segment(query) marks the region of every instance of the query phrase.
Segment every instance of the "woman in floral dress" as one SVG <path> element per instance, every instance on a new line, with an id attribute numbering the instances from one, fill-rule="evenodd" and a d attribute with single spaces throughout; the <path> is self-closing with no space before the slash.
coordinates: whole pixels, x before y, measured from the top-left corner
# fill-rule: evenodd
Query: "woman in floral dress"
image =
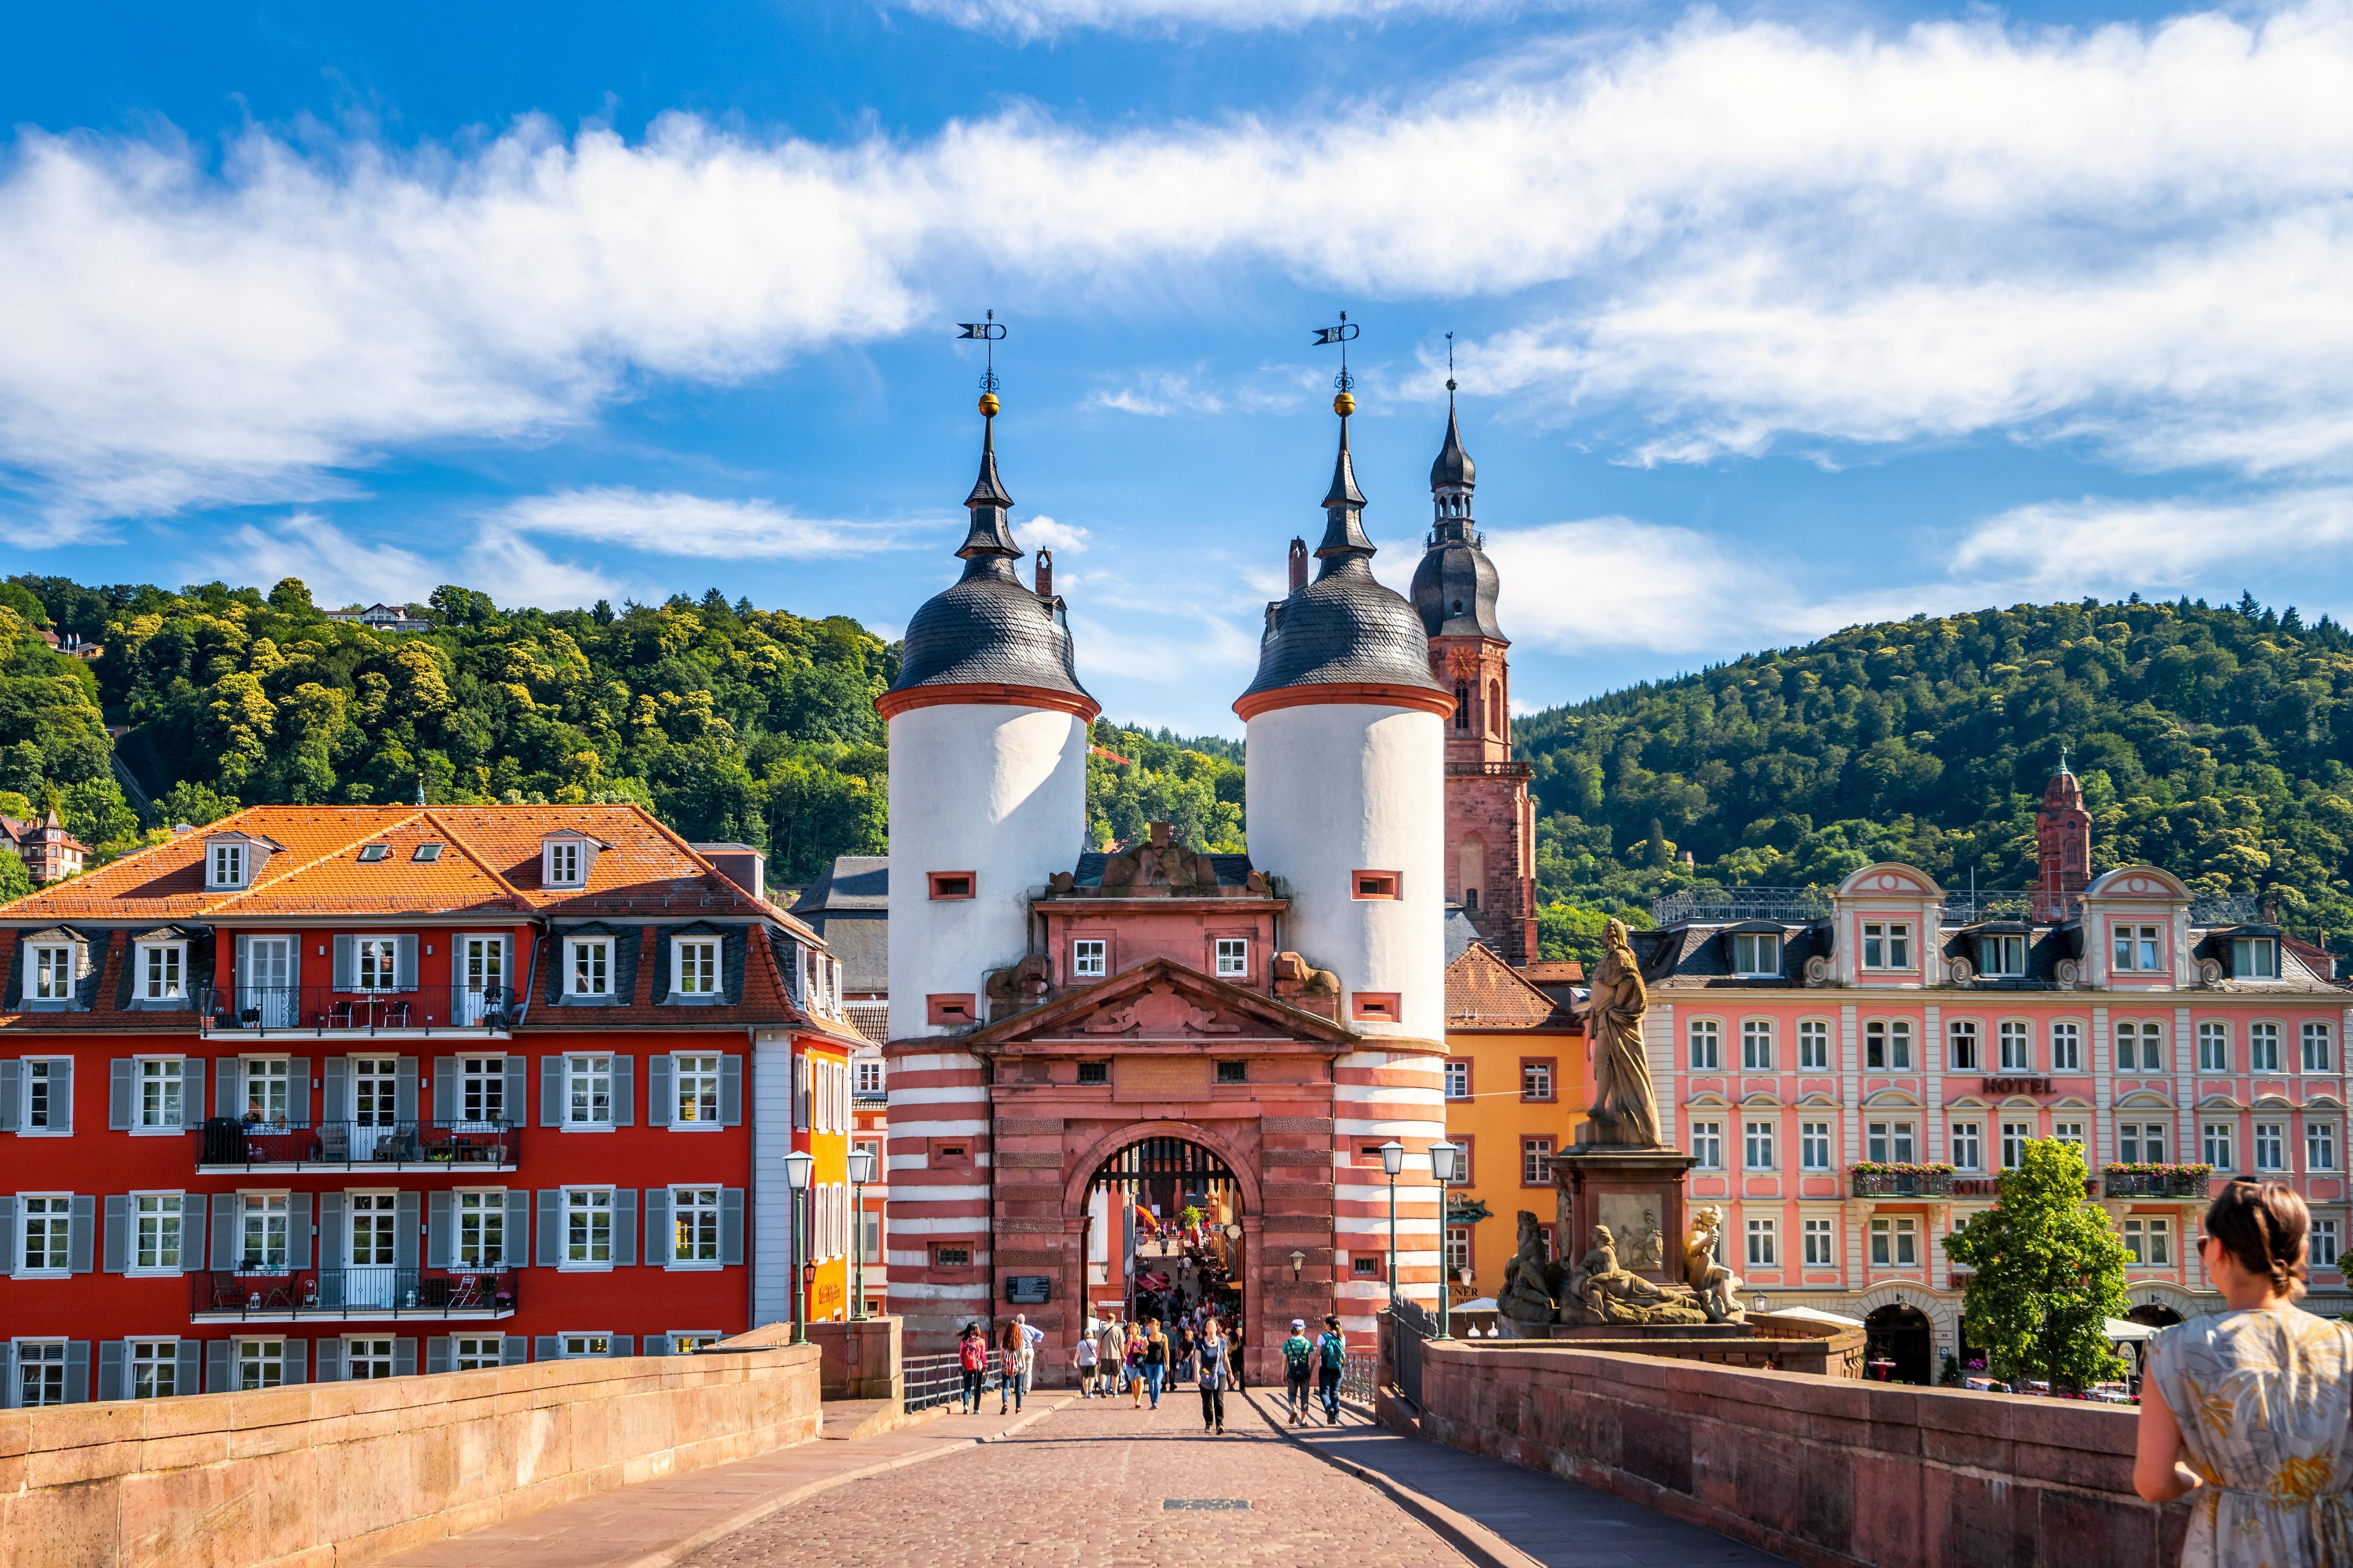
<path id="1" fill-rule="evenodd" d="M 2303 1199 L 2282 1183 L 2232 1182 L 2209 1208 L 2199 1248 L 2210 1276 L 2231 1310 L 2170 1327 L 2155 1342 L 2142 1398 L 2135 1480 L 2138 1494 L 2153 1502 L 2195 1494 L 2182 1560 L 2185 1568 L 2353 1568 L 2353 1326 L 2311 1315 L 2295 1304 L 2304 1287 L 2309 1215 Z"/>

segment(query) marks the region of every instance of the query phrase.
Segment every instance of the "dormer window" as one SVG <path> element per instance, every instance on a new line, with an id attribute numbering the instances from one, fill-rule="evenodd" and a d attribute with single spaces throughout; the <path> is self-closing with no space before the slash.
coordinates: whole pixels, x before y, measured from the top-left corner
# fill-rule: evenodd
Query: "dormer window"
<path id="1" fill-rule="evenodd" d="M 69 943 L 35 945 L 30 949 L 31 996 L 37 1001 L 58 1003 L 69 1001 L 75 996 L 74 947 Z"/>
<path id="2" fill-rule="evenodd" d="M 720 986 L 720 941 L 716 938 L 680 938 L 673 942 L 673 994 L 683 999 L 704 1001 L 716 999 Z"/>
<path id="3" fill-rule="evenodd" d="M 2137 925 L 2118 924 L 2112 930 L 2112 968 L 2117 972 L 2138 973 L 2155 973 L 2160 971 L 2161 927 L 2155 925 Z"/>
<path id="4" fill-rule="evenodd" d="M 208 885 L 214 888 L 240 888 L 245 886 L 248 847 L 244 842 L 216 843 L 210 847 Z"/>
<path id="5" fill-rule="evenodd" d="M 413 853 L 412 858 L 415 862 L 430 863 L 437 861 L 440 858 L 444 846 L 439 842 L 425 842 L 417 845 Z"/>
<path id="6" fill-rule="evenodd" d="M 140 943 L 138 951 L 136 988 L 139 1000 L 153 1002 L 183 999 L 185 995 L 186 943 L 175 942 Z"/>
<path id="7" fill-rule="evenodd" d="M 2278 944 L 2275 937 L 2234 938 L 2231 943 L 2231 973 L 2233 978 L 2277 978 L 2279 974 Z"/>
<path id="8" fill-rule="evenodd" d="M 2015 978 L 2026 975 L 2027 938 L 2024 934 L 1984 933 L 1978 937 L 1979 969 L 1982 975 L 1993 978 Z"/>
<path id="9" fill-rule="evenodd" d="M 545 846 L 544 880 L 548 886 L 578 886 L 582 879 L 580 872 L 581 847 L 576 841 L 555 841 Z"/>
<path id="10" fill-rule="evenodd" d="M 1782 936 L 1777 932 L 1736 932 L 1731 936 L 1733 973 L 1744 976 L 1777 976 L 1780 973 Z"/>

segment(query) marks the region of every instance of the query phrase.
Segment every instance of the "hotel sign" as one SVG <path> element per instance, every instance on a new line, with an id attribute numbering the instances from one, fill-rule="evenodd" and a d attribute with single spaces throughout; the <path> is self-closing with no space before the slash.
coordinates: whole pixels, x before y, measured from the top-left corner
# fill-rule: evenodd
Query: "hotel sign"
<path id="1" fill-rule="evenodd" d="M 2052 1079 L 2040 1077 L 2003 1077 L 1981 1079 L 1980 1092 L 1990 1097 L 2014 1094 L 2035 1095 L 2048 1095 L 2053 1092 Z"/>

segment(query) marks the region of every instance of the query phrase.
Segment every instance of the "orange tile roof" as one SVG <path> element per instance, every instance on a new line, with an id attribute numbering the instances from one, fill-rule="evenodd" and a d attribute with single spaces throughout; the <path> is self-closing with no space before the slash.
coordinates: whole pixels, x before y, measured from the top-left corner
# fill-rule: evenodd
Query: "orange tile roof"
<path id="1" fill-rule="evenodd" d="M 1473 942 L 1445 972 L 1448 1026 L 1454 1027 L 1581 1030 L 1581 1025 L 1567 1011 L 1482 943 Z"/>

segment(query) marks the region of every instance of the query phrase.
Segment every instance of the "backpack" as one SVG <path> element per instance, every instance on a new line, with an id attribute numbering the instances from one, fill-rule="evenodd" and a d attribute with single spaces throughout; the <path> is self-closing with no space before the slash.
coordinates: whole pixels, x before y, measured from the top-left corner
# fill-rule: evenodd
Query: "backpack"
<path id="1" fill-rule="evenodd" d="M 1289 1372 L 1294 1375 L 1304 1376 L 1309 1370 L 1314 1348 L 1303 1336 L 1294 1336 L 1285 1342 L 1282 1348 Z"/>
<path id="2" fill-rule="evenodd" d="M 1343 1338 L 1337 1333 L 1328 1331 L 1319 1339 L 1320 1361 L 1324 1370 L 1336 1372 L 1343 1370 L 1345 1363 L 1345 1349 Z"/>

